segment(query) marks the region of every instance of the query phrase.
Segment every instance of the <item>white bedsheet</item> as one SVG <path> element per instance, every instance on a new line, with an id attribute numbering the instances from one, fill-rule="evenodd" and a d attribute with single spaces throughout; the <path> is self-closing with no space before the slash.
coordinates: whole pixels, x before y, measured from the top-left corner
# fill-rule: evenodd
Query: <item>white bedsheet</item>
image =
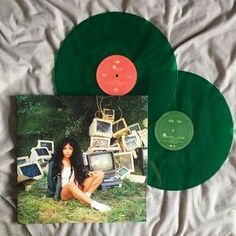
<path id="1" fill-rule="evenodd" d="M 73 27 L 89 16 L 108 11 L 123 11 L 138 15 L 152 22 L 165 34 L 174 49 L 179 69 L 196 73 L 215 84 L 225 97 L 230 107 L 235 121 L 236 115 L 236 1 L 230 0 L 197 0 L 193 1 L 183 0 L 109 0 L 73 0 L 69 1 L 57 0 L 50 1 L 40 0 L 0 0 L 0 235 L 112 235 L 154 235 L 167 236 L 178 235 L 223 236 L 236 235 L 236 156 L 235 133 L 233 147 L 228 159 L 219 171 L 207 182 L 194 188 L 184 191 L 167 192 L 148 187 L 148 207 L 146 223 L 66 224 L 20 225 L 16 223 L 16 169 L 14 149 L 16 141 L 15 132 L 15 104 L 12 96 L 20 94 L 54 94 L 52 79 L 52 72 L 54 65 L 54 55 L 65 36 Z"/>

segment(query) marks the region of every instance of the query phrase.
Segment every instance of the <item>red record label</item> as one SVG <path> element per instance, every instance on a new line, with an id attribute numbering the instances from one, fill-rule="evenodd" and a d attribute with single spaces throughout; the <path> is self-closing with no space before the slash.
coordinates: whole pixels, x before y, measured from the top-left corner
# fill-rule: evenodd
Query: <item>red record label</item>
<path id="1" fill-rule="evenodd" d="M 126 94 L 130 92 L 132 90 L 136 83 L 137 79 L 137 72 L 135 67 L 132 61 L 126 57 L 121 55 L 111 55 L 113 56 L 109 56 L 102 60 L 97 69 L 96 74 L 97 83 L 102 90 L 109 95 L 121 96 Z"/>

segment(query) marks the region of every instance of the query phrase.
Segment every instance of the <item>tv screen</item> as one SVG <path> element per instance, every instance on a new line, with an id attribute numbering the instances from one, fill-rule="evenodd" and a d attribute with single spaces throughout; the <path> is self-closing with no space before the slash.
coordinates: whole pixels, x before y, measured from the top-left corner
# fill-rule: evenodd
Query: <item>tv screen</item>
<path id="1" fill-rule="evenodd" d="M 108 138 L 92 137 L 91 138 L 90 146 L 93 147 L 108 147 L 110 144 L 110 139 Z"/>
<path id="2" fill-rule="evenodd" d="M 119 171 L 119 175 L 121 176 L 125 175 L 128 171 L 128 169 L 126 168 L 120 168 Z"/>
<path id="3" fill-rule="evenodd" d="M 17 165 L 19 165 L 27 163 L 26 159 L 17 159 Z"/>
<path id="4" fill-rule="evenodd" d="M 113 124 L 113 133 L 119 132 L 118 131 L 123 129 L 127 127 L 125 125 L 123 121 L 124 120 L 121 120 Z"/>
<path id="5" fill-rule="evenodd" d="M 125 142 L 129 142 L 134 140 L 135 142 L 136 138 L 135 136 L 128 136 L 124 138 L 125 140 Z"/>
<path id="6" fill-rule="evenodd" d="M 130 152 L 124 152 L 122 153 L 116 153 L 114 154 L 115 164 L 116 169 L 118 169 L 124 166 L 125 167 L 131 171 L 134 171 L 134 166 L 132 153 Z"/>
<path id="7" fill-rule="evenodd" d="M 138 144 L 137 143 L 137 137 L 132 135 L 130 136 L 128 136 L 124 137 L 124 141 L 126 146 L 126 149 L 129 150 L 137 148 Z"/>
<path id="8" fill-rule="evenodd" d="M 50 155 L 47 150 L 46 148 L 36 148 L 35 150 L 38 156 L 45 156 Z"/>
<path id="9" fill-rule="evenodd" d="M 21 166 L 20 168 L 23 174 L 24 175 L 30 177 L 32 177 L 33 179 L 33 177 L 41 175 L 41 173 L 37 164 L 35 163 L 31 164 L 25 166 Z"/>
<path id="10" fill-rule="evenodd" d="M 98 120 L 97 121 L 97 132 L 108 133 L 111 131 L 111 123 L 106 122 Z"/>
<path id="11" fill-rule="evenodd" d="M 52 143 L 50 142 L 45 142 L 41 141 L 40 144 L 41 147 L 47 147 L 49 151 L 53 151 Z"/>
<path id="12" fill-rule="evenodd" d="M 113 115 L 113 110 L 107 109 L 108 110 L 104 110 L 104 113 L 107 115 Z"/>
<path id="13" fill-rule="evenodd" d="M 86 157 L 88 157 L 88 161 L 90 169 L 91 170 L 99 170 L 106 171 L 114 169 L 113 158 L 112 153 L 108 152 L 109 153 L 101 153 L 91 154 Z"/>
<path id="14" fill-rule="evenodd" d="M 134 138 L 133 140 L 126 142 L 126 146 L 128 150 L 135 149 L 137 146 L 136 140 Z"/>
<path id="15" fill-rule="evenodd" d="M 135 124 L 129 127 L 131 131 L 136 131 L 140 130 L 140 127 L 138 123 L 136 124 Z"/>

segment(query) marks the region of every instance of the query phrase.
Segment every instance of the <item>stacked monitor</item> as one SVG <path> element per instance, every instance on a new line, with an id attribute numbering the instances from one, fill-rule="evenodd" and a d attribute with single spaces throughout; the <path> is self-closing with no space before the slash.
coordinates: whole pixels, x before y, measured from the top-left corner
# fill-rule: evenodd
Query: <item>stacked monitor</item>
<path id="1" fill-rule="evenodd" d="M 114 109 L 110 109 L 104 108 L 102 114 L 102 118 L 105 120 L 109 120 L 114 121 L 115 117 L 115 110 Z"/>
<path id="2" fill-rule="evenodd" d="M 31 149 L 31 154 L 30 158 L 31 162 L 39 162 L 41 164 L 45 162 L 46 161 L 50 160 L 52 156 L 51 156 L 50 152 L 47 147 L 35 147 Z"/>
<path id="3" fill-rule="evenodd" d="M 124 147 L 126 151 L 130 151 L 135 149 L 141 146 L 140 140 L 138 136 L 135 134 L 130 134 L 132 135 L 122 136 L 122 142 Z"/>
<path id="4" fill-rule="evenodd" d="M 52 154 L 54 153 L 54 142 L 49 140 L 38 140 L 38 144 L 37 147 L 42 147 L 40 148 L 46 147 L 51 155 Z"/>
<path id="5" fill-rule="evenodd" d="M 128 172 L 134 172 L 135 168 L 134 170 L 134 165 L 133 156 L 132 152 L 117 152 L 119 153 L 114 153 L 114 157 L 115 165 L 116 169 L 119 169 L 124 166 L 125 167 L 130 171 Z"/>
<path id="6" fill-rule="evenodd" d="M 17 170 L 18 176 L 27 176 L 28 178 L 35 179 L 39 179 L 43 177 L 43 172 L 42 167 L 44 167 L 47 163 L 47 161 L 51 159 L 52 155 L 54 152 L 54 142 L 49 140 L 38 140 L 38 142 L 37 146 L 32 148 L 30 157 L 26 156 L 17 157 Z"/>
<path id="7" fill-rule="evenodd" d="M 137 131 L 141 130 L 139 123 L 136 123 L 129 126 L 130 133 L 131 132 L 132 134 L 133 131 Z"/>
<path id="8" fill-rule="evenodd" d="M 125 134 L 128 133 L 129 129 L 129 127 L 128 127 L 124 118 L 120 118 L 122 119 L 119 119 L 113 122 L 112 126 L 113 138 L 116 138 L 117 136 L 121 136 L 124 132 Z"/>
<path id="9" fill-rule="evenodd" d="M 20 156 L 22 157 L 17 157 L 17 165 L 20 165 L 30 162 L 29 157 L 27 156 Z"/>
<path id="10" fill-rule="evenodd" d="M 17 168 L 18 175 L 23 175 L 33 179 L 39 179 L 43 177 L 43 173 L 42 169 L 39 164 L 38 162 L 32 162 L 34 163 L 28 162 L 30 163 L 26 163 L 18 165 Z"/>
<path id="11" fill-rule="evenodd" d="M 116 171 L 113 154 L 113 152 L 96 152 L 87 154 L 87 160 L 89 168 L 91 171 L 102 170 L 105 174 L 105 176 L 110 176 L 115 175 Z"/>
<path id="12" fill-rule="evenodd" d="M 94 118 L 92 123 L 91 124 L 89 128 L 89 135 L 92 136 L 106 137 L 111 138 L 112 136 L 112 121 L 102 119 L 98 118 Z"/>

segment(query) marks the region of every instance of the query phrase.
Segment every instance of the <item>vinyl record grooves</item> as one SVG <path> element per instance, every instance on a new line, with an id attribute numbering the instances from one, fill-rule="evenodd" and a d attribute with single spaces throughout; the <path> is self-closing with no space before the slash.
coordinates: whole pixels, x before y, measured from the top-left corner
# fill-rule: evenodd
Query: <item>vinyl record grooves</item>
<path id="1" fill-rule="evenodd" d="M 155 113 L 156 105 L 155 101 L 157 101 L 159 97 L 149 99 L 149 156 L 148 179 L 148 184 L 153 187 L 165 190 L 184 190 L 198 185 L 205 182 L 217 172 L 223 164 L 229 154 L 233 138 L 233 122 L 230 110 L 223 96 L 217 88 L 208 81 L 193 73 L 178 71 L 178 85 L 174 100 L 166 112 L 173 111 L 177 111 L 185 115 L 190 119 L 193 125 L 194 132 L 192 139 L 190 136 L 189 142 L 185 147 L 179 150 L 168 150 L 163 143 L 157 141 L 158 126 L 164 122 L 165 117 L 161 117 L 160 113 Z M 179 129 L 163 132 L 163 137 L 169 137 L 173 138 Z M 168 118 L 170 122 L 175 122 L 175 119 Z M 186 127 L 191 127 L 189 121 Z M 155 86 L 152 92 L 155 93 Z M 169 132 L 173 131 L 170 137 Z"/>
<path id="2" fill-rule="evenodd" d="M 165 94 L 169 94 L 169 97 L 160 97 L 157 102 L 157 106 L 160 104 L 164 107 L 171 102 L 176 85 L 177 77 L 177 67 L 174 53 L 168 41 L 162 33 L 152 24 L 148 21 L 138 16 L 126 13 L 118 12 L 109 12 L 90 17 L 82 22 L 71 31 L 62 43 L 56 57 L 54 79 L 57 95 L 73 95 L 78 94 L 83 95 L 101 95 L 105 94 L 98 85 L 96 79 L 96 71 L 102 60 L 112 55 L 121 55 L 126 57 L 134 63 L 137 71 L 137 82 L 129 94 L 136 95 L 146 95 L 152 80 L 156 80 L 153 83 L 161 88 Z"/>

